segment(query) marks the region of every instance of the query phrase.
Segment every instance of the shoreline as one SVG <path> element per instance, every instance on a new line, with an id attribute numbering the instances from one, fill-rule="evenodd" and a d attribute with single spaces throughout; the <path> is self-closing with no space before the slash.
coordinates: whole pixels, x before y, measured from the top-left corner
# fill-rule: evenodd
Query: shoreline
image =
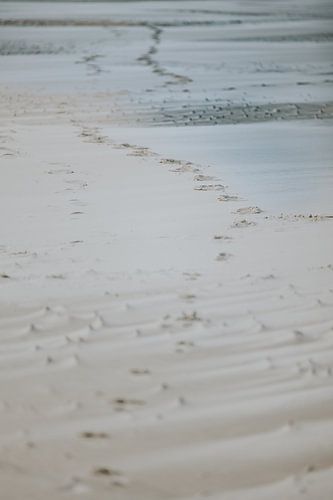
<path id="1" fill-rule="evenodd" d="M 23 160 L 29 179 L 40 179 L 34 191 L 25 176 L 20 181 L 26 218 L 10 209 L 6 217 L 9 227 L 15 219 L 16 236 L 2 252 L 2 270 L 10 278 L 1 278 L 2 394 L 2 427 L 3 491 L 16 500 L 24 489 L 27 500 L 79 495 L 91 500 L 109 498 L 146 500 L 203 497 L 230 499 L 269 498 L 329 498 L 331 487 L 331 403 L 333 300 L 331 285 L 331 220 L 268 216 L 267 212 L 253 214 L 246 201 L 218 202 L 220 180 L 208 178 L 211 170 L 159 156 L 144 148 L 112 145 L 94 129 L 65 125 L 60 118 L 59 125 L 7 125 L 15 134 L 16 158 L 7 159 L 17 196 L 17 172 L 22 176 Z M 25 225 L 31 215 L 38 227 L 45 223 L 44 231 L 33 230 L 27 253 Z M 91 161 L 99 165 L 92 178 Z M 49 192 L 46 203 L 37 194 Z M 53 228 L 47 241 L 45 228 Z M 213 190 L 194 189 L 213 185 Z M 7 184 L 6 197 L 12 194 Z"/>

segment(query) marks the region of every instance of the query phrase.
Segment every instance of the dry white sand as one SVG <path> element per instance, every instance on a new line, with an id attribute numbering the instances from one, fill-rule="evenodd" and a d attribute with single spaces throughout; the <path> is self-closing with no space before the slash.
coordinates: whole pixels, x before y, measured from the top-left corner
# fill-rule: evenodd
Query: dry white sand
<path id="1" fill-rule="evenodd" d="M 110 94 L 94 92 L 76 95 L 69 83 L 58 92 L 46 83 L 42 92 L 17 84 L 10 89 L 10 65 L 18 72 L 21 61 L 7 60 L 6 85 L 1 86 L 0 281 L 0 471 L 1 497 L 7 500 L 53 500 L 73 498 L 92 500 L 188 500 L 205 498 L 229 500 L 308 499 L 331 500 L 333 485 L 333 285 L 333 214 L 327 211 L 327 184 L 322 212 L 285 210 L 275 211 L 226 184 L 222 170 L 210 169 L 202 159 L 177 157 L 173 151 L 182 151 L 183 131 L 174 137 L 169 156 L 162 146 L 165 129 L 155 129 L 151 146 L 140 129 L 117 131 L 106 127 L 105 109 L 110 103 Z M 247 150 L 235 136 L 233 144 L 247 163 Z"/>

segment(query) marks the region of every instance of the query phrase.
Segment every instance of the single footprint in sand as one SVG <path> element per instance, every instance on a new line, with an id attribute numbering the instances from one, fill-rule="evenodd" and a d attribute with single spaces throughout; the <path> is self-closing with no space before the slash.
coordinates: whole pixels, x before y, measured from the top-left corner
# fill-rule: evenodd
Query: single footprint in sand
<path id="1" fill-rule="evenodd" d="M 72 214 L 70 215 L 82 215 L 85 213 L 81 211 L 75 211 L 70 213 Z"/>
<path id="2" fill-rule="evenodd" d="M 177 318 L 178 321 L 189 322 L 202 321 L 202 320 L 198 315 L 196 311 L 192 311 L 194 312 L 188 313 L 183 312 L 181 316 Z"/>
<path id="3" fill-rule="evenodd" d="M 226 187 L 221 184 L 202 184 L 193 188 L 195 189 L 193 190 L 202 191 L 223 191 L 225 188 Z"/>
<path id="4" fill-rule="evenodd" d="M 194 181 L 202 182 L 207 181 L 211 181 L 215 180 L 215 178 L 211 176 L 207 175 L 206 175 L 201 174 L 194 176 Z"/>
<path id="5" fill-rule="evenodd" d="M 231 241 L 232 239 L 231 237 L 223 235 L 214 235 L 213 239 L 216 240 Z"/>
<path id="6" fill-rule="evenodd" d="M 97 467 L 93 470 L 93 474 L 96 476 L 102 477 L 105 476 L 122 476 L 122 474 L 120 471 L 113 469 L 109 468 L 111 467 L 100 466 L 102 467 Z"/>
<path id="7" fill-rule="evenodd" d="M 231 227 L 234 228 L 243 228 L 252 226 L 256 226 L 258 224 L 252 221 L 248 221 L 245 219 L 243 219 L 243 220 L 235 222 Z"/>
<path id="8" fill-rule="evenodd" d="M 236 213 L 243 214 L 259 214 L 263 212 L 259 207 L 255 206 L 249 206 L 251 207 L 247 207 L 239 208 L 240 209 L 236 210 Z"/>
<path id="9" fill-rule="evenodd" d="M 181 161 L 173 159 L 165 158 L 164 158 L 160 160 L 160 164 L 173 165 L 181 165 L 182 163 Z"/>
<path id="10" fill-rule="evenodd" d="M 194 300 L 196 297 L 196 295 L 194 294 L 188 293 L 186 294 L 180 295 L 179 298 L 183 300 L 190 301 Z"/>
<path id="11" fill-rule="evenodd" d="M 294 330 L 293 333 L 294 337 L 297 342 L 303 342 L 307 340 L 308 340 L 306 336 L 302 331 L 298 330 Z"/>
<path id="12" fill-rule="evenodd" d="M 222 253 L 219 253 L 216 259 L 218 261 L 225 261 L 229 259 L 232 255 L 228 253 L 224 252 L 220 252 Z"/>
<path id="13" fill-rule="evenodd" d="M 182 341 L 178 341 L 177 344 L 179 346 L 190 347 L 194 347 L 195 345 L 193 341 L 180 340 Z"/>
<path id="14" fill-rule="evenodd" d="M 113 146 L 116 149 L 135 149 L 136 147 L 137 146 L 127 143 L 123 143 L 121 144 L 117 144 Z"/>
<path id="15" fill-rule="evenodd" d="M 110 437 L 110 435 L 108 433 L 104 432 L 84 431 L 80 433 L 80 437 L 82 438 L 89 439 L 109 439 Z"/>
<path id="16" fill-rule="evenodd" d="M 126 155 L 129 156 L 133 156 L 138 157 L 151 156 L 152 154 L 152 152 L 148 149 L 150 148 L 142 147 L 135 147 L 131 152 Z"/>
<path id="17" fill-rule="evenodd" d="M 224 202 L 235 201 L 239 201 L 240 198 L 238 196 L 234 195 L 229 195 L 225 194 L 218 197 L 218 201 Z"/>
<path id="18" fill-rule="evenodd" d="M 118 486 L 123 487 L 127 485 L 129 481 L 128 479 L 121 471 L 104 466 L 100 466 L 102 467 L 96 467 L 93 471 L 93 475 L 100 478 L 110 478 L 112 479 L 112 483 L 114 486 Z"/>
<path id="19" fill-rule="evenodd" d="M 134 369 L 130 369 L 130 373 L 132 373 L 134 375 L 147 375 L 151 373 L 149 369 L 133 368 Z"/>
<path id="20" fill-rule="evenodd" d="M 191 280 L 195 280 L 200 277 L 201 277 L 201 274 L 196 272 L 187 272 L 183 273 L 184 277 L 185 275 L 187 279 Z"/>
<path id="21" fill-rule="evenodd" d="M 271 273 L 272 274 L 265 275 L 260 278 L 263 280 L 269 280 L 276 279 L 276 276 L 275 275 Z"/>
<path id="22" fill-rule="evenodd" d="M 142 406 L 146 404 L 146 402 L 142 400 L 137 399 L 125 398 L 117 398 L 113 400 L 113 404 L 114 404 L 117 410 L 122 410 L 135 406 Z"/>
<path id="23" fill-rule="evenodd" d="M 180 166 L 178 167 L 169 169 L 170 172 L 178 173 L 195 172 L 199 171 L 199 169 L 195 168 L 192 164 L 188 162 L 186 163 L 181 163 L 180 161 Z"/>

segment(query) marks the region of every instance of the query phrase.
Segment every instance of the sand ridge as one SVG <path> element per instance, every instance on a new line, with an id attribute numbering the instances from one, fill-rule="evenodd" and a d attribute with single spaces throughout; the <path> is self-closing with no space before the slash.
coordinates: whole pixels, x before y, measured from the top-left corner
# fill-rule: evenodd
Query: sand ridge
<path id="1" fill-rule="evenodd" d="M 0 91 L 1 116 L 0 251 L 0 471 L 1 493 L 6 500 L 34 500 L 80 498 L 91 500 L 190 500 L 331 499 L 333 455 L 332 389 L 333 361 L 332 213 L 328 210 L 288 210 L 282 204 L 277 211 L 245 194 L 226 179 L 226 168 L 214 169 L 207 160 L 172 152 L 186 150 L 183 127 L 164 151 L 155 137 L 168 140 L 166 128 L 146 128 L 152 117 L 168 118 L 187 128 L 187 110 L 205 110 L 197 124 L 214 122 L 206 117 L 223 114 L 216 104 L 223 98 L 209 86 L 221 69 L 184 64 L 184 54 L 169 42 L 172 31 L 179 47 L 191 36 L 217 39 L 214 29 L 227 20 L 217 37 L 227 37 L 248 38 L 252 20 L 259 21 L 261 37 L 267 29 L 267 22 L 286 20 L 279 3 L 259 13 L 257 3 L 205 2 L 205 7 L 192 2 L 168 2 L 85 4 L 74 34 L 53 31 L 60 12 L 75 20 L 75 4 L 41 4 L 37 14 L 33 4 L 1 4 L 3 50 L 23 47 L 23 54 L 3 55 L 4 69 Z M 330 100 L 318 100 L 317 88 L 323 89 L 322 60 L 311 66 L 312 85 L 287 85 L 291 103 L 287 110 L 276 93 L 276 102 L 253 103 L 258 82 L 222 92 L 233 95 L 236 116 L 244 123 L 277 116 L 280 103 L 284 118 L 298 127 L 301 116 L 330 124 Z M 327 25 L 318 27 L 314 20 L 323 21 L 324 2 L 315 8 L 292 1 L 285 29 L 290 43 L 290 22 L 296 21 L 298 35 L 324 33 Z M 221 136 L 227 144 L 242 152 L 242 141 L 227 135 L 227 127 Z M 269 79 L 272 63 L 266 61 L 254 75 Z M 17 57 L 30 62 L 25 82 L 18 83 L 22 65 Z M 12 29 L 22 30 L 21 42 L 6 43 Z M 213 127 L 206 127 L 206 135 L 191 136 L 199 145 L 213 135 Z M 102 49 L 106 43 L 116 46 L 109 61 Z M 304 66 L 298 68 L 299 74 L 287 77 L 305 83 Z M 191 17 L 192 23 L 175 23 L 176 16 Z M 130 129 L 118 127 L 123 120 L 131 124 Z M 304 99 L 302 87 L 314 93 Z M 163 14 L 166 25 L 156 30 Z M 322 36 L 316 43 L 331 43 Z M 52 50 L 62 44 L 67 50 Z M 136 26 L 129 24 L 135 14 Z M 180 103 L 189 108 L 181 112 Z"/>

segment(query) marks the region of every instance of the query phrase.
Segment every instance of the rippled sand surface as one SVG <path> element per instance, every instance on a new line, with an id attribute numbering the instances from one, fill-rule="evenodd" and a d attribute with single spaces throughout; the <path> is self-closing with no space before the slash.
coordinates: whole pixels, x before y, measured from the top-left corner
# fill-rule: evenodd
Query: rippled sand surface
<path id="1" fill-rule="evenodd" d="M 332 153 L 333 11 L 331 2 L 319 1 L 177 1 L 78 3 L 0 2 L 0 412 L 0 496 L 7 500 L 53 500 L 79 498 L 90 500 L 268 500 L 331 500 L 333 456 L 333 270 Z"/>

